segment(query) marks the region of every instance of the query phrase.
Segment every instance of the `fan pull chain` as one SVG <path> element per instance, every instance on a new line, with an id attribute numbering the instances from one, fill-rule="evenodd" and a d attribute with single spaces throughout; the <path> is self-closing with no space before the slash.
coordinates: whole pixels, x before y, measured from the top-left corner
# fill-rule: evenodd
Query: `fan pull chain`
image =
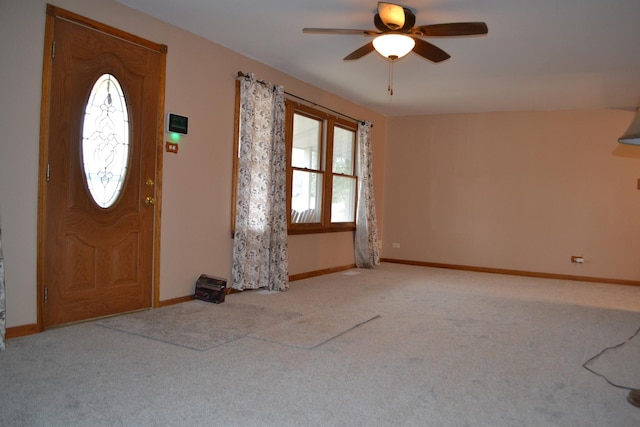
<path id="1" fill-rule="evenodd" d="M 389 96 L 393 96 L 393 61 L 391 61 L 389 65 L 389 73 L 388 88 L 388 92 Z"/>
<path id="2" fill-rule="evenodd" d="M 392 56 L 389 56 L 390 61 L 389 68 L 388 92 L 388 93 L 391 98 L 393 95 L 393 79 L 394 81 L 393 75 L 394 63 L 397 58 L 398 60 L 398 57 L 394 55 L 390 55 Z"/>

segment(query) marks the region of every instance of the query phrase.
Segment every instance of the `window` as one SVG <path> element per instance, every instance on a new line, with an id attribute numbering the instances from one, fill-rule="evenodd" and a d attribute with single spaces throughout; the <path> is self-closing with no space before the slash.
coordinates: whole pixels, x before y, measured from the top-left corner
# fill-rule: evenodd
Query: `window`
<path id="1" fill-rule="evenodd" d="M 288 155 L 287 178 L 287 190 L 288 230 L 289 234 L 315 233 L 355 230 L 355 221 L 357 197 L 357 179 L 356 146 L 357 124 L 351 121 L 339 118 L 320 110 L 286 100 L 285 137 Z M 240 84 L 236 81 L 236 90 L 234 154 L 232 185 L 231 231 L 234 236 L 235 227 L 238 175 L 238 162 L 240 127 Z"/>
<path id="2" fill-rule="evenodd" d="M 355 228 L 356 191 L 357 186 L 356 165 L 356 144 L 357 124 L 330 115 L 312 108 L 287 101 L 287 121 L 285 132 L 289 156 L 288 185 L 290 210 L 289 232 L 294 234 L 320 232 L 351 230 Z"/>

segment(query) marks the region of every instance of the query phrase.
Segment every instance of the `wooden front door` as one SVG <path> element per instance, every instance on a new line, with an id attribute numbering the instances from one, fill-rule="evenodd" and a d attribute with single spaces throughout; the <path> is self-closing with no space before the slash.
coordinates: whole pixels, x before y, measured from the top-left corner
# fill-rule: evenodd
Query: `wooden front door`
<path id="1" fill-rule="evenodd" d="M 44 92 L 49 78 L 49 91 L 43 94 L 43 125 L 41 197 L 40 219 L 41 229 L 40 238 L 42 274 L 41 292 L 42 326 L 46 327 L 150 307 L 152 303 L 154 272 L 154 242 L 158 189 L 159 140 L 162 136 L 162 116 L 166 47 L 143 40 L 63 10 L 48 6 L 46 50 L 51 49 L 50 64 L 45 57 Z"/>

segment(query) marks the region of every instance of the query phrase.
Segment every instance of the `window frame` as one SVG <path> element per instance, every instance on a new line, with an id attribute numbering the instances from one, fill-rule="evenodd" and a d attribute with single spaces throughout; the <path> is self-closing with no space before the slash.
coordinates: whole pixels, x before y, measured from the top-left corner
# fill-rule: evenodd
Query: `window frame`
<path id="1" fill-rule="evenodd" d="M 287 221 L 289 234 L 305 234 L 335 232 L 354 231 L 356 227 L 355 219 L 356 215 L 358 191 L 358 170 L 357 123 L 332 115 L 312 107 L 287 99 L 285 106 L 285 140 L 287 151 Z M 320 222 L 312 223 L 291 223 L 293 170 L 299 170 L 304 171 L 309 169 L 293 167 L 292 162 L 293 138 L 293 126 L 295 114 L 322 121 L 322 128 L 320 162 L 320 171 L 310 170 L 316 173 L 322 173 L 322 189 Z M 344 222 L 331 222 L 331 210 L 333 195 L 333 180 L 334 176 L 353 178 L 355 182 L 355 188 L 353 214 L 354 221 Z M 354 141 L 352 150 L 353 166 L 353 175 L 342 174 L 333 172 L 333 140 L 335 127 L 339 127 L 354 133 Z"/>

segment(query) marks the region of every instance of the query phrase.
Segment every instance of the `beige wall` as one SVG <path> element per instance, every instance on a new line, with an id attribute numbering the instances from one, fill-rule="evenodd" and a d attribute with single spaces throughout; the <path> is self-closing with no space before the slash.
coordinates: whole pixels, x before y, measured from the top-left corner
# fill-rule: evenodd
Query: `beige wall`
<path id="1" fill-rule="evenodd" d="M 387 258 L 547 273 L 640 281 L 640 192 L 637 188 L 640 175 L 640 147 L 621 146 L 616 140 L 632 121 L 632 111 L 591 111 L 528 112 L 450 115 L 422 117 L 398 117 L 390 119 L 384 208 L 385 224 L 383 256 Z M 585 256 L 585 265 L 575 265 L 569 261 L 572 255 Z M 399 248 L 392 248 L 393 243 L 401 244 Z"/>
<path id="2" fill-rule="evenodd" d="M 166 111 L 189 116 L 189 134 L 180 143 L 179 155 L 165 154 L 164 159 L 160 288 L 160 299 L 165 300 L 190 295 L 198 274 L 207 273 L 229 278 L 231 267 L 230 204 L 235 84 L 236 71 L 253 72 L 260 78 L 284 85 L 286 91 L 357 118 L 374 122 L 373 135 L 377 196 L 382 202 L 386 135 L 386 118 L 331 94 L 327 93 L 222 47 L 109 0 L 58 0 L 55 5 L 168 46 L 167 66 Z M 3 245 L 6 272 L 7 326 L 11 327 L 36 323 L 36 265 L 40 90 L 46 1 L 40 0 L 2 0 L 0 4 L 0 49 L 3 59 L 0 63 L 0 88 L 3 101 L 0 105 L 0 122 L 3 137 L 0 143 L 0 213 L 3 223 Z M 291 252 L 290 274 L 299 274 L 353 263 L 352 233 L 335 233 L 323 235 L 292 236 L 289 247 Z M 382 219 L 381 203 L 378 215 Z"/>

